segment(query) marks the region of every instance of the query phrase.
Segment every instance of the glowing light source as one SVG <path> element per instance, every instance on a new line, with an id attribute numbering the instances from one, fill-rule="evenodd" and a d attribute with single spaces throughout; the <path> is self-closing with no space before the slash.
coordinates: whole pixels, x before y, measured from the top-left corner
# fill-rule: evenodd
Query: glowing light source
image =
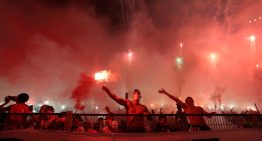
<path id="1" fill-rule="evenodd" d="M 153 107 L 155 105 L 151 104 L 150 103 L 150 107 Z"/>
<path id="2" fill-rule="evenodd" d="M 181 57 L 176 57 L 176 64 L 179 69 L 182 68 L 183 62 L 183 58 Z"/>
<path id="3" fill-rule="evenodd" d="M 231 109 L 235 108 L 235 105 L 231 104 L 230 107 Z"/>
<path id="4" fill-rule="evenodd" d="M 97 106 L 95 106 L 95 108 L 97 111 L 99 107 Z"/>
<path id="5" fill-rule="evenodd" d="M 256 68 L 259 68 L 261 66 L 258 64 L 256 64 Z"/>
<path id="6" fill-rule="evenodd" d="M 129 52 L 128 55 L 129 58 L 131 59 L 133 55 L 133 53 L 131 52 Z"/>
<path id="7" fill-rule="evenodd" d="M 183 47 L 183 43 L 180 43 L 180 47 L 182 48 Z"/>
<path id="8" fill-rule="evenodd" d="M 256 108 L 253 106 L 251 106 L 250 109 L 254 111 L 256 111 Z"/>
<path id="9" fill-rule="evenodd" d="M 47 100 L 43 103 L 47 105 L 49 104 L 49 101 Z"/>
<path id="10" fill-rule="evenodd" d="M 62 105 L 61 108 L 63 110 L 67 107 L 64 105 Z"/>
<path id="11" fill-rule="evenodd" d="M 133 56 L 133 52 L 129 51 L 127 55 L 129 63 L 131 63 Z"/>
<path id="12" fill-rule="evenodd" d="M 222 104 L 220 107 L 221 110 L 225 110 L 225 108 Z"/>
<path id="13" fill-rule="evenodd" d="M 177 65 L 178 64 L 182 64 L 183 63 L 183 59 L 181 57 L 177 57 L 176 60 Z"/>
<path id="14" fill-rule="evenodd" d="M 111 73 L 112 72 L 104 70 L 99 72 L 98 72 L 94 74 L 94 77 L 96 81 L 98 81 L 102 82 L 103 81 L 108 82 L 109 81 L 109 77 Z"/>
<path id="15" fill-rule="evenodd" d="M 214 60 L 218 57 L 217 56 L 215 53 L 211 53 L 210 56 L 211 59 Z"/>
<path id="16" fill-rule="evenodd" d="M 249 37 L 249 39 L 252 43 L 253 42 L 256 40 L 256 36 L 252 35 Z"/>

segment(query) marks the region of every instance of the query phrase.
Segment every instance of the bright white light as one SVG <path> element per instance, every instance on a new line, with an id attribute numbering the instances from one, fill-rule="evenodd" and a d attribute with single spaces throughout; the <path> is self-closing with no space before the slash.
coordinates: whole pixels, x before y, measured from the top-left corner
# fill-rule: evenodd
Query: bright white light
<path id="1" fill-rule="evenodd" d="M 48 105 L 49 103 L 48 99 L 47 101 L 44 102 L 44 104 Z"/>
<path id="2" fill-rule="evenodd" d="M 98 72 L 94 74 L 94 77 L 96 81 L 106 81 L 106 83 L 109 79 L 109 75 L 111 74 L 110 71 L 103 70 L 103 71 Z"/>
<path id="3" fill-rule="evenodd" d="M 257 39 L 256 38 L 254 35 L 251 35 L 249 38 L 250 41 L 253 42 Z"/>
<path id="4" fill-rule="evenodd" d="M 129 51 L 127 55 L 129 63 L 132 61 L 133 56 L 133 52 Z"/>
<path id="5" fill-rule="evenodd" d="M 225 107 L 222 105 L 220 107 L 223 111 Z"/>
<path id="6" fill-rule="evenodd" d="M 176 59 L 176 63 L 180 65 L 181 64 L 183 64 L 183 59 L 181 57 L 177 57 Z"/>
<path id="7" fill-rule="evenodd" d="M 256 111 L 256 108 L 253 106 L 249 108 L 252 109 L 250 110 Z"/>
<path id="8" fill-rule="evenodd" d="M 43 105 L 41 104 L 36 104 L 40 107 Z"/>
<path id="9" fill-rule="evenodd" d="M 259 68 L 261 66 L 258 64 L 256 64 L 256 67 Z"/>
<path id="10" fill-rule="evenodd" d="M 183 47 L 183 43 L 180 43 L 180 47 L 182 48 Z"/>
<path id="11" fill-rule="evenodd" d="M 230 107 L 231 109 L 235 107 L 236 106 L 232 104 L 231 106 L 230 104 Z"/>
<path id="12" fill-rule="evenodd" d="M 99 107 L 97 106 L 95 106 L 95 108 L 97 111 Z"/>
<path id="13" fill-rule="evenodd" d="M 262 17 L 259 17 L 257 18 L 261 20 L 262 18 Z"/>
<path id="14" fill-rule="evenodd" d="M 61 108 L 63 110 L 67 107 L 64 105 L 62 105 Z"/>
<path id="15" fill-rule="evenodd" d="M 255 23 L 257 20 L 258 19 L 254 19 Z"/>
<path id="16" fill-rule="evenodd" d="M 215 53 L 211 53 L 210 56 L 211 59 L 214 60 L 218 57 L 217 56 Z"/>
<path id="17" fill-rule="evenodd" d="M 128 54 L 129 59 L 131 59 L 133 55 L 132 51 L 131 53 L 130 51 Z"/>

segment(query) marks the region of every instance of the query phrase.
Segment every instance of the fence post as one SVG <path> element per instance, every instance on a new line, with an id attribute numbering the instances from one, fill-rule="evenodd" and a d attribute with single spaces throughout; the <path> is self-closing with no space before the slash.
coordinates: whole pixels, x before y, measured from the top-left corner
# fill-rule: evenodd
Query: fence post
<path id="1" fill-rule="evenodd" d="M 70 133 L 73 122 L 72 111 L 68 111 L 67 113 L 66 111 L 66 121 L 65 122 L 64 131 L 69 131 Z"/>

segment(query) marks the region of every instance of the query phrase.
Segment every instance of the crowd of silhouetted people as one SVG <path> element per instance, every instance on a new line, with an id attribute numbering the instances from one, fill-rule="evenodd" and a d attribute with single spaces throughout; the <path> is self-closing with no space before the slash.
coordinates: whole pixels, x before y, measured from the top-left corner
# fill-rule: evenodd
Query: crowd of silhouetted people
<path id="1" fill-rule="evenodd" d="M 175 101 L 177 106 L 177 110 L 176 114 L 164 114 L 161 110 L 157 114 L 154 110 L 148 111 L 146 106 L 139 103 L 141 96 L 141 92 L 136 89 L 133 94 L 133 100 L 122 99 L 113 94 L 107 87 L 103 86 L 103 90 L 114 100 L 119 104 L 124 106 L 126 110 L 126 114 L 121 116 L 110 111 L 109 107 L 104 107 L 107 114 L 102 116 L 98 115 L 90 115 L 72 114 L 72 112 L 67 112 L 55 113 L 54 107 L 49 105 L 42 105 L 37 114 L 32 114 L 33 107 L 26 104 L 29 99 L 29 95 L 26 93 L 22 93 L 16 96 L 6 96 L 3 104 L 0 105 L 0 111 L 1 115 L 0 120 L 0 130 L 7 130 L 28 129 L 26 128 L 45 130 L 68 131 L 86 133 L 94 134 L 99 133 L 134 133 L 171 132 L 194 131 L 209 131 L 213 129 L 207 124 L 206 120 L 214 116 L 213 122 L 218 126 L 220 121 L 216 119 L 215 113 L 206 113 L 203 108 L 198 106 L 194 106 L 194 101 L 190 96 L 183 102 L 165 91 L 164 89 L 159 90 L 159 93 L 166 95 Z M 261 128 L 262 120 L 259 111 L 250 111 L 241 114 L 245 114 L 248 116 L 224 116 L 223 119 L 231 125 L 237 125 L 237 127 L 257 127 Z M 225 112 L 224 110 L 223 114 L 237 114 L 232 110 Z M 198 114 L 195 116 L 191 114 Z"/>

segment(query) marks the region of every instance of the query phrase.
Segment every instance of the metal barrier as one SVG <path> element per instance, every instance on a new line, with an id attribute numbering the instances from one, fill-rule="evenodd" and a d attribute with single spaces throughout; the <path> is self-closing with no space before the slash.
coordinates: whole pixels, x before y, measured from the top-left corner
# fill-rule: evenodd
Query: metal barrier
<path id="1" fill-rule="evenodd" d="M 104 133 L 148 133 L 171 132 L 183 132 L 204 131 L 225 130 L 229 129 L 246 128 L 262 128 L 262 114 L 216 114 L 212 115 L 194 114 L 153 114 L 145 116 L 146 115 L 128 114 L 129 115 L 123 114 L 74 114 L 71 112 L 65 112 L 63 113 L 47 113 L 43 114 L 37 113 L 27 113 L 29 114 L 21 113 L 0 113 L 0 130 L 3 130 L 31 128 L 42 130 L 56 130 L 60 131 L 83 132 L 91 134 Z"/>

